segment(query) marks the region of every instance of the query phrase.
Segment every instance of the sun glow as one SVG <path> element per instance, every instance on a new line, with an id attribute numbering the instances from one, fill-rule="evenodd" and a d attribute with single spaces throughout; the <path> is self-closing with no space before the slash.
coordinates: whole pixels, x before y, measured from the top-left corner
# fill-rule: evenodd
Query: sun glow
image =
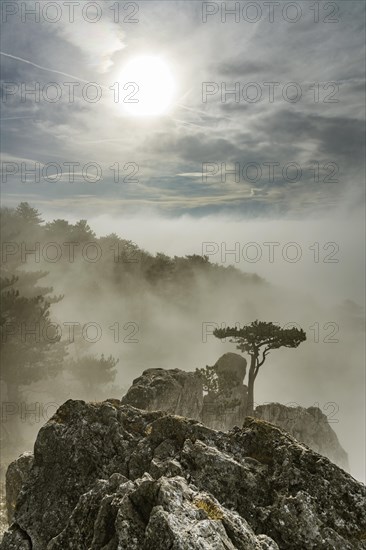
<path id="1" fill-rule="evenodd" d="M 122 105 L 125 111 L 129 114 L 137 116 L 155 116 L 167 113 L 172 104 L 176 87 L 173 76 L 168 66 L 161 58 L 153 56 L 142 56 L 132 60 L 125 66 L 119 79 L 121 86 L 123 101 Z"/>

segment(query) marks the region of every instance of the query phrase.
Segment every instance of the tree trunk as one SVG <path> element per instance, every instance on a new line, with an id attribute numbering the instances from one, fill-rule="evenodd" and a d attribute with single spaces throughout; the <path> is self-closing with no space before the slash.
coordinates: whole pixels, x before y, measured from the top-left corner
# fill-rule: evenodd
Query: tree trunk
<path id="1" fill-rule="evenodd" d="M 256 358 L 255 356 L 251 356 L 251 361 L 248 378 L 248 397 L 246 411 L 246 416 L 253 416 L 254 410 L 254 388 L 255 374 L 256 362 Z"/>

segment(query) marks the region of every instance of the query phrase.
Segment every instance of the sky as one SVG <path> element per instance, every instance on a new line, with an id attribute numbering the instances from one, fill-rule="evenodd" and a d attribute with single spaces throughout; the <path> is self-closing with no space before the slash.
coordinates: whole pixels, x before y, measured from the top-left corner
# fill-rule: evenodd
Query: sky
<path id="1" fill-rule="evenodd" d="M 362 1 L 320 2 L 317 11 L 307 2 L 270 4 L 263 2 L 125 2 L 37 3 L 8 1 L 2 4 L 3 31 L 2 42 L 2 204 L 14 206 L 24 199 L 37 206 L 47 221 L 59 217 L 89 220 L 99 235 L 118 232 L 152 251 L 175 253 L 204 252 L 207 241 L 216 243 L 209 254 L 213 261 L 233 262 L 270 279 L 282 280 L 284 267 L 290 271 L 289 281 L 305 285 L 311 271 L 314 290 L 322 297 L 349 297 L 363 304 L 364 270 L 363 237 L 364 224 L 365 122 L 365 5 Z M 151 71 L 147 91 L 155 103 L 164 105 L 169 84 L 173 81 L 174 95 L 161 115 L 135 116 L 128 111 L 129 99 L 141 101 L 140 91 L 122 87 L 130 79 L 124 75 L 127 64 L 149 56 L 141 72 Z M 291 262 L 281 254 L 292 240 L 301 248 L 301 261 Z M 258 262 L 246 259 L 246 244 L 255 241 L 262 254 Z M 149 59 L 162 61 L 169 74 L 170 82 L 152 67 Z M 229 251 L 239 244 L 240 258 L 222 255 L 222 241 Z M 270 263 L 267 241 L 276 243 L 276 261 Z M 132 74 L 143 93 L 142 74 Z M 320 248 L 320 257 L 315 256 L 314 244 Z"/>
<path id="2" fill-rule="evenodd" d="M 364 151 L 364 2 L 340 1 L 334 9 L 321 1 L 318 14 L 311 10 L 309 2 L 296 2 L 285 10 L 287 2 L 271 8 L 260 2 L 238 4 L 239 12 L 230 16 L 218 2 L 156 2 L 81 2 L 72 9 L 64 1 L 40 3 L 39 13 L 33 14 L 36 2 L 3 1 L 2 88 L 3 184 L 3 200 L 12 205 L 21 198 L 33 201 L 52 213 L 66 206 L 68 212 L 96 214 L 102 211 L 124 216 L 147 209 L 171 218 L 187 213 L 199 217 L 220 212 L 242 216 L 306 217 L 321 216 L 340 205 L 348 205 L 350 213 L 363 199 Z M 139 99 L 133 88 L 123 89 L 123 70 L 132 59 L 150 55 L 163 61 L 174 83 L 174 99 L 163 116 L 133 116 L 125 109 L 127 100 Z M 154 93 L 156 102 L 167 92 L 164 78 L 156 79 Z M 40 169 L 40 180 L 25 170 Z M 224 3 L 227 12 L 235 3 Z"/>
<path id="3" fill-rule="evenodd" d="M 271 283 L 315 300 L 317 320 L 306 314 L 307 323 L 330 321 L 318 312 L 331 310 L 348 300 L 364 308 L 365 63 L 365 5 L 363 1 L 314 2 L 246 2 L 154 1 L 44 2 L 6 0 L 2 1 L 1 76 L 1 135 L 2 139 L 1 188 L 2 206 L 14 206 L 25 200 L 40 210 L 46 221 L 62 217 L 74 222 L 85 217 L 99 236 L 114 232 L 154 253 L 160 251 L 171 255 L 208 254 L 212 261 L 258 274 Z M 345 375 L 325 383 L 331 372 L 303 383 L 295 398 L 308 406 L 316 400 L 343 402 L 344 423 L 339 428 L 345 446 L 351 446 L 358 479 L 364 478 L 361 454 L 365 451 L 361 425 L 357 432 L 360 443 L 351 442 L 351 425 L 355 418 L 364 416 L 364 368 L 361 342 L 350 339 L 339 350 L 339 357 L 348 361 L 347 344 L 356 349 L 351 384 L 348 388 Z M 283 399 L 296 376 L 282 385 L 278 395 Z M 358 388 L 354 400 L 349 394 L 349 387 Z M 322 362 L 329 356 L 321 346 Z"/>

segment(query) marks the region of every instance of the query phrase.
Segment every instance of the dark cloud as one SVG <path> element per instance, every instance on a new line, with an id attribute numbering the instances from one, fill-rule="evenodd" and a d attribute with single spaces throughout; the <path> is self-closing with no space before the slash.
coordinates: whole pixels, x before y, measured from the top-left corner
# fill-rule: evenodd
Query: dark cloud
<path id="1" fill-rule="evenodd" d="M 273 142 L 290 145 L 296 141 L 300 147 L 302 142 L 313 140 L 317 141 L 318 151 L 323 155 L 327 155 L 334 161 L 340 160 L 348 165 L 362 164 L 364 157 L 365 141 L 364 122 L 359 119 L 338 116 L 330 117 L 287 110 L 281 111 L 258 121 L 254 126 L 262 135 L 267 134 Z"/>
<path id="2" fill-rule="evenodd" d="M 238 79 L 245 79 L 249 74 L 250 76 L 257 75 L 262 75 L 269 71 L 274 69 L 274 66 L 270 63 L 259 60 L 258 61 L 241 59 L 234 61 L 230 59 L 223 61 L 219 64 L 213 66 L 212 70 L 215 75 L 220 75 L 224 77 L 228 77 Z"/>

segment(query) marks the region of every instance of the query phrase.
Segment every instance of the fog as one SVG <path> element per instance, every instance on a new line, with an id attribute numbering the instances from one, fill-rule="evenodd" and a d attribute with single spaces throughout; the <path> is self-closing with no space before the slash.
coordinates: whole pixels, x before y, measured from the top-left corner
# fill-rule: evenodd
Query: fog
<path id="1" fill-rule="evenodd" d="M 233 344 L 219 342 L 212 336 L 207 336 L 207 343 L 200 342 L 199 325 L 202 319 L 231 325 L 237 322 L 244 324 L 256 318 L 284 323 L 295 322 L 307 332 L 308 341 L 295 350 L 278 350 L 272 353 L 263 367 L 256 382 L 256 403 L 275 401 L 283 403 L 295 402 L 307 407 L 317 403 L 329 419 L 342 444 L 349 454 L 352 475 L 365 482 L 365 353 L 364 324 L 356 322 L 364 313 L 365 250 L 364 243 L 364 219 L 361 210 L 339 218 L 337 211 L 324 220 L 232 220 L 224 216 L 199 219 L 184 217 L 177 220 L 154 218 L 148 221 L 142 218 L 127 220 L 107 220 L 103 215 L 91 222 L 98 233 L 113 225 L 116 232 L 137 241 L 140 245 L 152 252 L 162 251 L 169 255 L 200 254 L 210 251 L 210 260 L 225 265 L 232 264 L 246 272 L 258 274 L 270 283 L 271 287 L 254 292 L 252 288 L 245 297 L 235 288 L 219 290 L 194 318 L 188 320 L 189 342 L 181 342 L 180 330 L 173 329 L 168 338 L 161 335 L 168 362 L 161 365 L 188 369 L 213 363 L 222 352 L 233 351 Z M 295 263 L 284 258 L 285 246 L 291 242 L 297 243 L 299 248 L 288 248 L 288 258 L 293 259 L 300 250 L 302 257 Z M 269 242 L 278 243 L 270 259 Z M 168 354 L 167 343 L 171 341 L 173 352 Z M 361 307 L 360 311 L 346 300 L 350 300 Z M 339 248 L 331 246 L 324 250 L 327 243 L 335 243 Z M 319 243 L 319 257 L 314 247 L 314 243 Z M 246 247 L 247 243 L 256 243 L 257 247 Z M 201 243 L 216 243 L 211 248 Z M 164 316 L 160 323 L 165 327 Z M 178 312 L 179 325 L 182 320 Z"/>
<path id="2" fill-rule="evenodd" d="M 102 215 L 87 220 L 99 238 L 114 233 L 152 254 L 162 252 L 172 257 L 207 253 L 211 262 L 226 266 L 233 265 L 245 273 L 258 275 L 263 279 L 241 278 L 228 271 L 219 272 L 196 269 L 192 279 L 165 282 L 158 273 L 153 286 L 143 278 L 116 282 L 113 255 L 107 246 L 96 263 L 79 256 L 73 263 L 62 257 L 58 262 L 47 261 L 41 254 L 41 261 L 34 263 L 30 255 L 22 269 L 48 271 L 41 285 L 54 287 L 53 293 L 65 297 L 51 306 L 51 319 L 62 327 L 62 339 L 69 339 L 69 323 L 95 323 L 101 331 L 96 342 L 87 345 L 87 353 L 111 355 L 119 360 L 114 385 L 95 385 L 90 393 L 66 371 L 23 388 L 27 401 L 60 404 L 67 398 L 95 400 L 121 396 L 144 369 L 155 367 L 191 370 L 213 364 L 225 351 L 236 351 L 234 344 L 217 340 L 211 333 L 215 326 L 246 324 L 256 319 L 277 322 L 282 325 L 295 323 L 306 331 L 308 340 L 295 349 L 284 348 L 272 351 L 259 373 L 255 388 L 255 403 L 267 402 L 296 403 L 305 407 L 316 405 L 326 414 L 342 445 L 349 454 L 351 473 L 356 479 L 365 480 L 365 435 L 364 276 L 364 255 L 360 237 L 363 233 L 363 214 L 355 209 L 348 221 L 340 222 L 338 212 L 330 213 L 327 219 L 299 220 L 245 220 L 222 215 L 199 218 L 184 216 L 174 219 L 147 213 L 124 218 Z M 22 430 L 29 450 L 42 421 L 23 424 Z M 61 212 L 57 216 L 75 223 L 72 213 Z M 46 212 L 42 215 L 48 222 L 57 217 Z M 75 344 L 68 348 L 70 357 L 75 355 Z M 270 247 L 263 243 L 276 243 L 270 257 Z M 119 327 L 119 339 L 115 338 L 117 322 Z M 93 339 L 93 326 L 88 338 Z"/>
<path id="3" fill-rule="evenodd" d="M 362 211 L 351 213 L 347 216 L 338 218 L 336 213 L 324 219 L 296 220 L 260 219 L 233 219 L 227 216 L 213 216 L 199 219 L 188 216 L 173 219 L 154 216 L 142 216 L 124 219 L 114 218 L 102 215 L 91 219 L 90 223 L 98 235 L 114 232 L 134 241 L 144 248 L 153 253 L 161 251 L 169 255 L 208 254 L 211 261 L 226 265 L 233 265 L 249 273 L 256 273 L 273 284 L 282 284 L 287 288 L 308 292 L 315 298 L 331 304 L 343 299 L 352 299 L 364 304 L 364 260 L 365 256 L 363 236 L 366 229 Z M 297 243 L 297 247 L 286 246 L 290 243 Z M 273 247 L 263 243 L 275 243 Z M 313 245 L 319 243 L 318 247 Z"/>

